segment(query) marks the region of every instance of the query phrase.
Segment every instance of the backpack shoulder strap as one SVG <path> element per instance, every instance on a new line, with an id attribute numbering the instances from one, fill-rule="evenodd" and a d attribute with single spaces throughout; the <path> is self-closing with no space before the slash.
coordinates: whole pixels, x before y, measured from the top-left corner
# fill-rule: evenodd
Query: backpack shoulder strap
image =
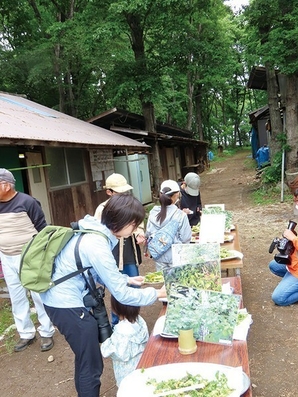
<path id="1" fill-rule="evenodd" d="M 82 275 L 86 283 L 87 288 L 88 288 L 91 295 L 94 299 L 97 299 L 96 285 L 92 275 L 90 271 L 91 266 L 83 268 L 82 263 L 79 252 L 79 247 L 82 237 L 83 239 L 84 234 L 81 234 L 78 239 L 75 246 L 75 251 L 74 251 L 76 263 L 78 269 L 77 273 L 82 273 Z M 88 280 L 84 273 L 86 269 L 88 273 Z M 104 234 L 99 232 L 98 233 L 103 235 L 107 238 Z"/>
<path id="2" fill-rule="evenodd" d="M 103 233 L 98 231 L 89 230 L 85 229 L 87 230 L 73 230 L 76 232 L 80 232 L 81 234 L 78 239 L 75 246 L 75 257 L 76 263 L 78 270 L 75 271 L 58 279 L 53 282 L 53 286 L 61 283 L 77 275 L 82 274 L 89 288 L 91 292 L 91 290 L 90 286 L 84 274 L 84 271 L 88 270 L 89 277 L 90 279 L 91 274 L 89 270 L 91 266 L 83 268 L 81 260 L 79 253 L 79 245 L 82 238 L 85 234 L 83 233 L 92 233 L 101 235 L 107 239 L 108 241 L 108 237 Z M 73 227 L 73 224 L 77 224 L 77 222 L 72 222 L 70 227 Z M 95 291 L 96 289 L 95 284 L 93 278 L 92 279 L 94 285 Z"/>

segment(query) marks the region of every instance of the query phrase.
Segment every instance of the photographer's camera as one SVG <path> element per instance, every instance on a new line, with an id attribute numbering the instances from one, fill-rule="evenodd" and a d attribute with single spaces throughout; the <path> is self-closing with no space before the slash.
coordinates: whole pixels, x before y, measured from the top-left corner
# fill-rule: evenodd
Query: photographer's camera
<path id="1" fill-rule="evenodd" d="M 286 265 L 290 263 L 290 258 L 292 254 L 294 251 L 294 247 L 292 241 L 289 240 L 285 237 L 284 237 L 280 239 L 279 238 L 275 238 L 272 242 L 269 248 L 269 253 L 272 253 L 275 248 L 280 252 L 274 256 L 274 258 L 277 263 Z M 295 231 L 295 227 L 297 226 L 297 223 L 293 221 L 289 221 L 289 223 L 287 229 L 292 231 L 293 233 L 297 235 Z"/>
<path id="2" fill-rule="evenodd" d="M 96 297 L 92 296 L 91 293 L 86 294 L 84 298 L 84 306 L 92 308 L 92 313 L 94 317 L 97 321 L 98 327 L 98 339 L 100 344 L 112 335 L 112 329 L 109 320 L 104 301 L 104 288 L 100 286 L 96 290 Z"/>

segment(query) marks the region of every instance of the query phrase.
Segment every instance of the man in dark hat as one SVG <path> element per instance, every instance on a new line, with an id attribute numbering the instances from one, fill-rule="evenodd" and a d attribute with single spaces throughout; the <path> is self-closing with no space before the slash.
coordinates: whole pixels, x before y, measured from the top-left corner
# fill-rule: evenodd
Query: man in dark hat
<path id="1" fill-rule="evenodd" d="M 5 280 L 10 296 L 15 324 L 21 338 L 14 347 L 14 352 L 19 352 L 27 348 L 35 339 L 36 329 L 30 317 L 30 307 L 26 289 L 21 284 L 19 274 L 20 258 L 23 245 L 29 241 L 34 235 L 46 226 L 45 216 L 38 201 L 29 195 L 15 190 L 15 179 L 12 173 L 6 169 L 0 167 L 0 258 Z M 41 351 L 49 351 L 53 346 L 53 335 L 55 331 L 54 327 L 46 313 L 42 302 L 38 293 L 30 292 L 36 309 L 40 325 L 37 329 L 41 337 Z"/>

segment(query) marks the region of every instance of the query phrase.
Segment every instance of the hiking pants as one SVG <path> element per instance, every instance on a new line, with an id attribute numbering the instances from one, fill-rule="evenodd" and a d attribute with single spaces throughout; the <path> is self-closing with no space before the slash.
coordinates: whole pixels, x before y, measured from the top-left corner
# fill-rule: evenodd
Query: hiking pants
<path id="1" fill-rule="evenodd" d="M 7 288 L 10 296 L 15 324 L 20 337 L 26 339 L 31 339 L 35 337 L 36 332 L 35 327 L 30 317 L 30 307 L 26 289 L 21 284 L 19 275 L 20 259 L 21 255 L 8 256 L 0 252 L 0 257 L 2 264 L 2 268 Z M 35 292 L 31 291 L 31 294 L 40 324 L 37 329 L 41 337 L 52 337 L 55 331 L 54 327 L 45 311 L 44 307 L 39 294 Z"/>
<path id="2" fill-rule="evenodd" d="M 75 386 L 79 397 L 98 397 L 100 389 L 100 379 L 103 369 L 103 362 L 98 339 L 98 327 L 97 322 L 85 307 L 79 308 L 58 308 L 50 307 L 45 305 L 45 309 L 53 323 L 59 330 L 69 344 L 75 355 Z"/>

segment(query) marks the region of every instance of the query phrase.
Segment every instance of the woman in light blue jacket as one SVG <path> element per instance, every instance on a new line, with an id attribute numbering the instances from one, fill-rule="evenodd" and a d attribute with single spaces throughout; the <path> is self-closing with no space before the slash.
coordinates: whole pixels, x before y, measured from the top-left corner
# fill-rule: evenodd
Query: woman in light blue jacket
<path id="1" fill-rule="evenodd" d="M 112 254 L 112 250 L 118 242 L 117 238 L 130 236 L 143 220 L 145 212 L 141 203 L 131 195 L 115 195 L 109 200 L 102 213 L 101 222 L 89 215 L 79 221 L 79 229 L 87 229 L 101 232 L 105 235 L 86 233 L 80 243 L 79 252 L 83 267 L 91 267 L 90 271 L 96 280 L 104 284 L 118 301 L 124 304 L 135 306 L 145 306 L 154 303 L 157 298 L 166 296 L 164 287 L 160 290 L 150 287 L 142 289 L 129 288 L 130 285 L 141 285 L 144 280 L 143 276 L 129 277 L 120 273 Z M 98 325 L 96 320 L 84 305 L 83 298 L 89 292 L 86 288 L 86 282 L 82 275 L 78 275 L 67 280 L 40 294 L 47 314 L 53 323 L 65 337 L 75 355 L 75 386 L 79 397 L 98 397 L 100 390 L 100 378 L 103 368 L 103 363 L 98 340 Z M 57 257 L 55 261 L 55 272 L 52 280 L 57 279 L 77 270 L 74 252 L 75 246 L 80 234 L 74 236 Z"/>

